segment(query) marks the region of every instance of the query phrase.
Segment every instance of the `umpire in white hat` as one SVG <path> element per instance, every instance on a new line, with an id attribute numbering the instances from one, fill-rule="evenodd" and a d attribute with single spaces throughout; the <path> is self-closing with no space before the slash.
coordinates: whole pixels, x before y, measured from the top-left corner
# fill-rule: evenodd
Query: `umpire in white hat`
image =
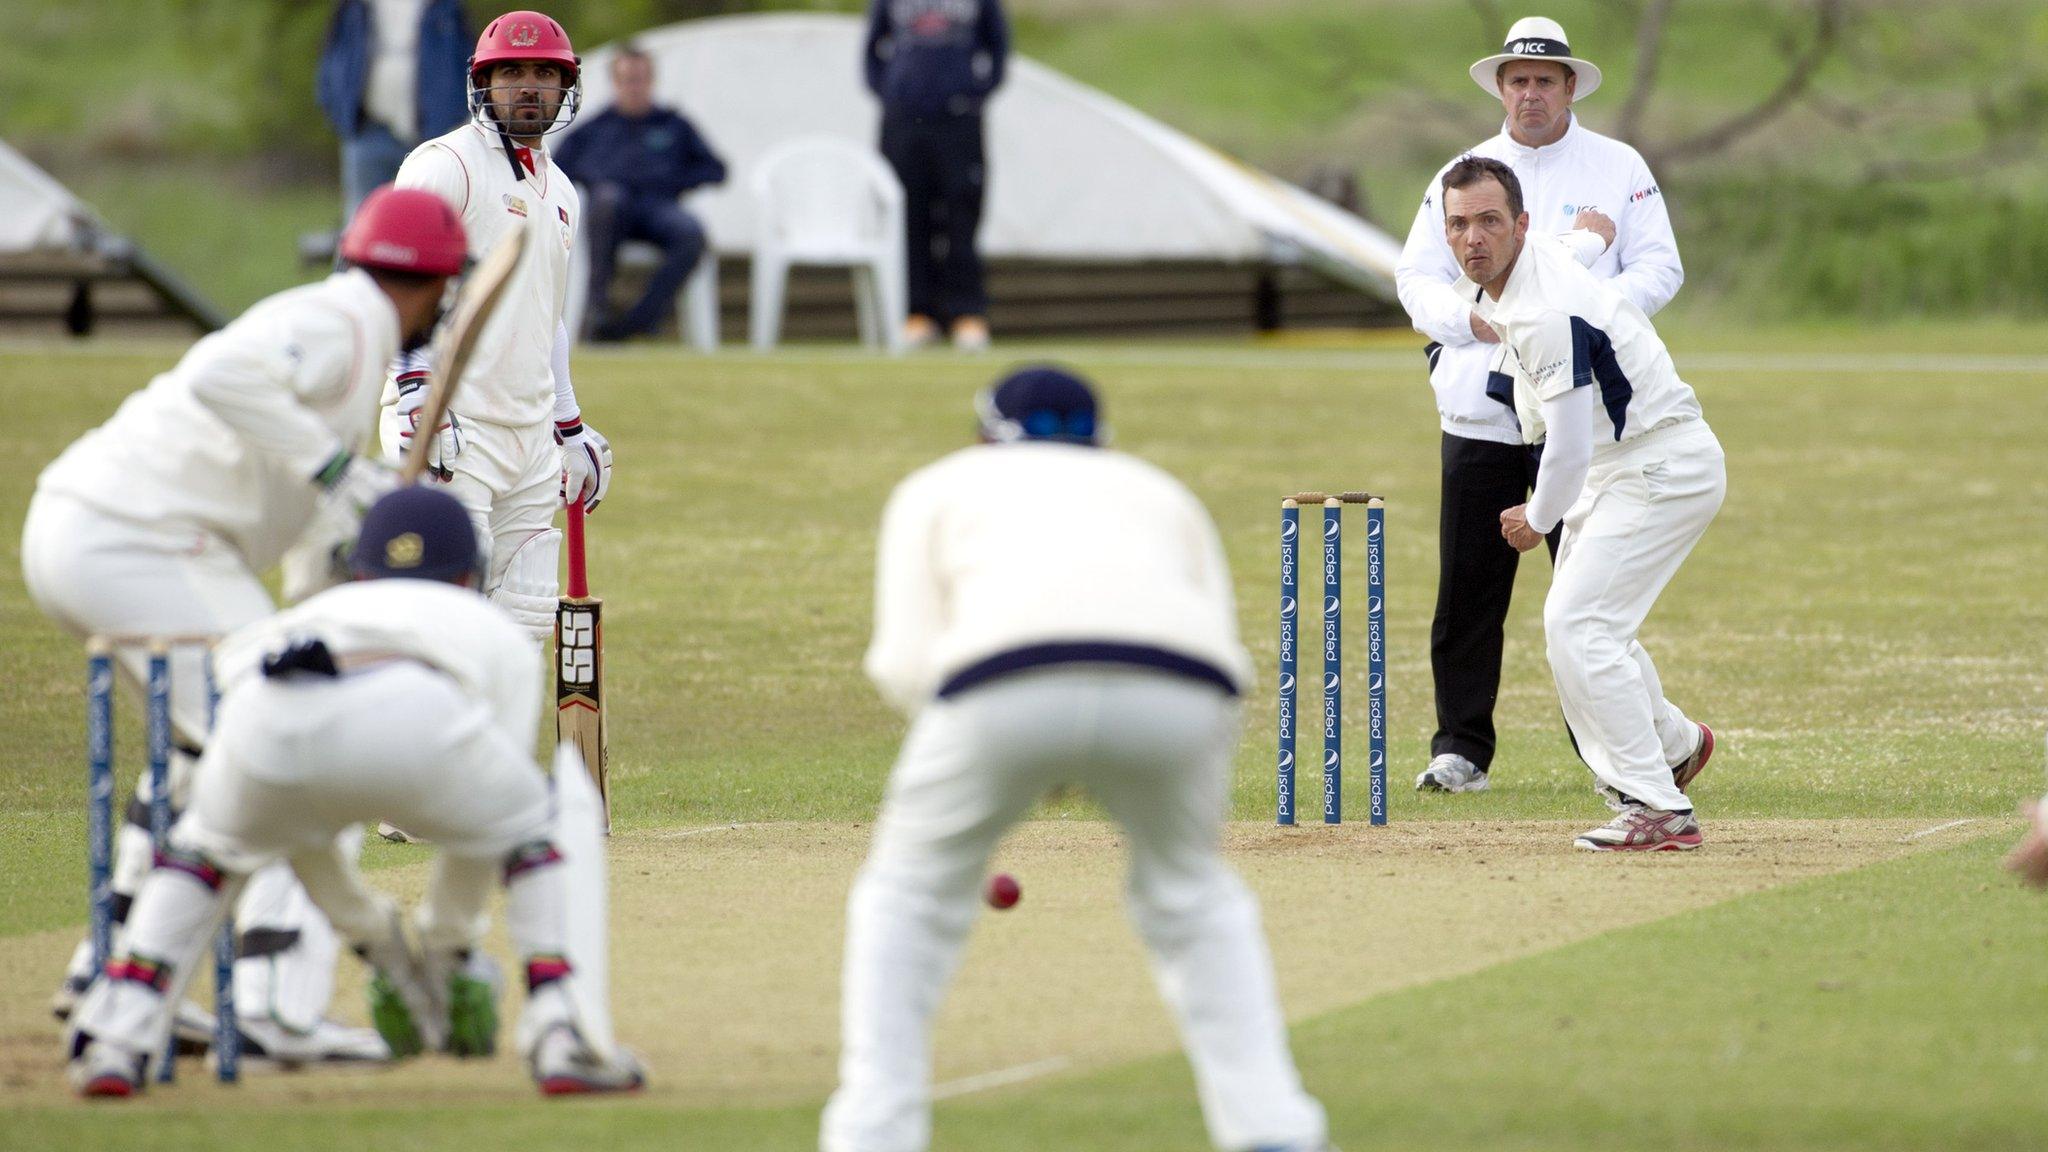
<path id="1" fill-rule="evenodd" d="M 1512 406 L 1488 393 L 1489 374 L 1500 370 L 1498 337 L 1473 313 L 1474 302 L 1452 289 L 1461 271 L 1446 242 L 1439 170 L 1426 189 L 1395 273 L 1399 297 L 1415 328 L 1432 340 L 1427 349 L 1442 431 L 1442 495 L 1439 588 L 1430 644 L 1437 718 L 1429 765 L 1417 778 L 1418 790 L 1484 791 L 1496 751 L 1494 712 L 1501 670 L 1503 631 L 1519 557 L 1500 535 L 1500 512 L 1524 502 L 1537 474 L 1542 445 L 1525 446 Z M 1469 74 L 1505 110 L 1503 129 L 1468 152 L 1507 163 L 1521 182 L 1531 230 L 1556 233 L 1579 230 L 1597 233 L 1600 240 L 1572 246 L 1589 266 L 1647 314 L 1655 314 L 1677 293 L 1684 273 L 1659 185 L 1636 149 L 1583 127 L 1572 106 L 1601 85 L 1600 69 L 1573 53 L 1563 27 L 1551 19 L 1530 16 L 1515 22 L 1501 51 L 1473 63 Z"/>

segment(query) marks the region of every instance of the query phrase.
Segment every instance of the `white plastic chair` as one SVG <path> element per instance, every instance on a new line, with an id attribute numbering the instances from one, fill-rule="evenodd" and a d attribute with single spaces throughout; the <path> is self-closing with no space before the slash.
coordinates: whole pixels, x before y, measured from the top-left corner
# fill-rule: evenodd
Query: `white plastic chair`
<path id="1" fill-rule="evenodd" d="M 716 352 L 720 346 L 718 275 L 718 258 L 708 236 L 702 256 L 677 294 L 676 307 L 682 337 L 696 350 L 707 353 Z M 564 311 L 566 324 L 571 334 L 581 334 L 583 317 L 589 305 L 589 241 L 579 222 L 579 237 L 571 253 Z M 632 241 L 622 244 L 616 258 L 616 267 L 653 269 L 660 263 L 661 251 L 652 244 Z"/>
<path id="2" fill-rule="evenodd" d="M 862 343 L 897 355 L 903 351 L 902 329 L 907 312 L 903 192 L 893 172 L 875 151 L 840 138 L 810 137 L 788 141 L 764 154 L 750 175 L 749 186 L 755 200 L 755 235 L 751 274 L 750 335 L 755 350 L 771 350 L 780 340 L 789 268 L 798 265 L 848 268 L 852 275 Z"/>

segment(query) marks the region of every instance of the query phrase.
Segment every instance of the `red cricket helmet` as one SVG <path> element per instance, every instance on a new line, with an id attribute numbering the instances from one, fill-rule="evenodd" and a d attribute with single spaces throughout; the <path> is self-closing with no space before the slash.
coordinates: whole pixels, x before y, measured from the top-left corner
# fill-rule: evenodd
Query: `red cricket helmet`
<path id="1" fill-rule="evenodd" d="M 428 276 L 453 276 L 463 271 L 467 258 L 465 230 L 453 209 L 438 196 L 419 189 L 397 189 L 387 184 L 373 191 L 363 202 L 341 240 L 340 256 L 351 265 Z"/>
<path id="2" fill-rule="evenodd" d="M 468 66 L 473 83 L 478 72 L 497 62 L 521 60 L 551 61 L 564 67 L 564 86 L 574 86 L 580 78 L 580 58 L 574 53 L 569 36 L 558 22 L 539 12 L 523 10 L 509 13 L 491 22 L 481 34 Z"/>
<path id="3" fill-rule="evenodd" d="M 484 117 L 488 103 L 488 89 L 480 75 L 495 64 L 508 61 L 547 61 L 563 68 L 564 104 L 546 131 L 551 133 L 567 126 L 580 108 L 580 58 L 575 54 L 569 36 L 559 23 L 545 14 L 525 9 L 505 14 L 486 25 L 468 62 L 468 98 L 473 118 Z"/>

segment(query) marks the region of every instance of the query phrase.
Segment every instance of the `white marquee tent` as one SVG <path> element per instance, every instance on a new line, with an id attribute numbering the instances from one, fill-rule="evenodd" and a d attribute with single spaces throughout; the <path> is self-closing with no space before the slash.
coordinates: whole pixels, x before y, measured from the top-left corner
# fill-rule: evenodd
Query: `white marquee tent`
<path id="1" fill-rule="evenodd" d="M 12 147 L 0 141 L 0 324 L 40 325 L 59 320 L 75 334 L 85 335 L 106 322 L 156 325 L 168 322 L 211 331 L 223 322 L 213 307 L 132 243 L 109 229 L 81 199 Z"/>
<path id="2" fill-rule="evenodd" d="M 90 220 L 91 212 L 59 182 L 5 143 L 0 141 L 0 206 L 0 253 L 67 251 L 81 245 L 84 222 Z"/>
<path id="3" fill-rule="evenodd" d="M 1399 243 L 1358 217 L 1230 158 L 1102 93 L 1027 59 L 1012 56 L 1006 82 L 989 104 L 990 191 L 980 239 L 990 260 L 1104 263 L 1189 262 L 1307 268 L 1359 291 L 1390 301 Z M 753 160 L 784 139 L 823 134 L 874 144 L 880 107 L 863 85 L 860 62 L 865 25 L 857 17 L 816 14 L 775 14 L 714 18 L 669 25 L 633 38 L 656 63 L 656 100 L 681 107 L 727 161 L 734 178 L 693 201 L 720 253 L 745 254 L 751 247 L 752 223 L 744 178 Z M 609 46 L 586 57 L 586 98 L 592 111 L 610 103 Z"/>

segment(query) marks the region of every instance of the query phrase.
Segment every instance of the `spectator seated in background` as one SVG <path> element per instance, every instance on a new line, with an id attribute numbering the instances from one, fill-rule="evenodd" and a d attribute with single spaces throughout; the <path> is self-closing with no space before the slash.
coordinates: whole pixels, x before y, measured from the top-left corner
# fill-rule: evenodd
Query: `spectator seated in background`
<path id="1" fill-rule="evenodd" d="M 686 118 L 653 102 L 653 63 L 645 53 L 628 45 L 613 60 L 614 105 L 583 123 L 555 152 L 557 164 L 584 188 L 584 219 L 590 258 L 588 339 L 613 342 L 655 330 L 679 289 L 703 253 L 707 238 L 703 226 L 679 204 L 679 197 L 695 188 L 724 182 L 727 168 Z M 640 300 L 622 315 L 613 312 L 608 298 L 620 244 L 637 239 L 659 246 L 664 256 Z"/>

